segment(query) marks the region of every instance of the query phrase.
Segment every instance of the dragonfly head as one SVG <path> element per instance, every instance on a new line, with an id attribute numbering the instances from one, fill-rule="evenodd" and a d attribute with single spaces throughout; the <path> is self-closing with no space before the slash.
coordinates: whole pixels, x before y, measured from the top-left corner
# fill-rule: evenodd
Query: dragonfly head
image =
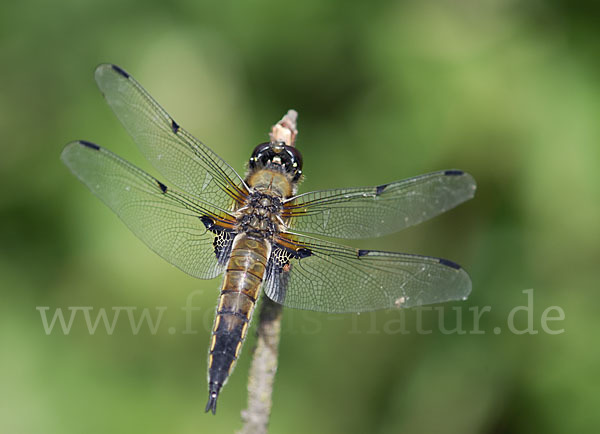
<path id="1" fill-rule="evenodd" d="M 297 182 L 300 178 L 302 174 L 302 157 L 300 153 L 296 148 L 279 143 L 264 143 L 259 145 L 255 148 L 249 161 L 249 168 L 252 173 L 263 169 L 275 170 L 284 174 L 293 182 Z"/>

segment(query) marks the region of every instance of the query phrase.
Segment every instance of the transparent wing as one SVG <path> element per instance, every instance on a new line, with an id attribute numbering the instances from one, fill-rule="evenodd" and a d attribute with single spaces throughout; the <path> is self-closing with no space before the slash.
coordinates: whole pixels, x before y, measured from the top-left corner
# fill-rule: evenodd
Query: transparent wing
<path id="1" fill-rule="evenodd" d="M 266 295 L 274 301 L 288 307 L 325 312 L 361 312 L 388 308 L 411 307 L 454 300 L 466 299 L 471 290 L 471 281 L 467 273 L 459 265 L 444 259 L 399 253 L 364 250 L 359 250 L 307 237 L 286 235 L 280 238 L 274 247 L 264 288 Z"/>
<path id="2" fill-rule="evenodd" d="M 218 221 L 227 226 L 227 215 L 223 215 L 211 205 L 185 194 L 169 188 L 156 179 L 107 150 L 89 142 L 79 141 L 67 145 L 61 155 L 61 159 L 82 182 L 123 220 L 132 231 L 153 250 L 166 260 L 194 277 L 209 279 L 215 277 L 224 270 L 225 257 L 218 257 L 214 246 L 215 234 L 207 230 L 207 223 Z"/>
<path id="3" fill-rule="evenodd" d="M 376 237 L 395 232 L 433 217 L 448 210 L 473 197 L 476 189 L 476 183 L 472 176 L 459 170 L 445 170 L 375 187 L 328 190 L 307 193 L 292 198 L 284 204 L 283 217 L 289 219 L 289 226 L 291 231 L 351 239 Z"/>
<path id="4" fill-rule="evenodd" d="M 238 174 L 224 161 L 211 150 L 179 126 L 144 89 L 140 84 L 119 67 L 109 64 L 102 64 L 95 70 L 95 78 L 99 87 L 113 111 L 137 144 L 141 151 L 156 169 L 172 183 L 187 192 L 222 210 L 230 210 L 234 200 L 247 193 L 244 183 Z"/>

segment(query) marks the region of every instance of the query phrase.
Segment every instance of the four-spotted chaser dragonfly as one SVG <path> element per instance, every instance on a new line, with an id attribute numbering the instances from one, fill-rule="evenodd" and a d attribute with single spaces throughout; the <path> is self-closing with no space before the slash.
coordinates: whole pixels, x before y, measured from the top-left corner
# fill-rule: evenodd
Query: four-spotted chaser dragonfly
<path id="1" fill-rule="evenodd" d="M 312 235 L 351 239 L 382 236 L 429 219 L 473 197 L 476 185 L 470 174 L 457 170 L 445 170 L 373 187 L 335 189 L 295 194 L 302 175 L 302 158 L 297 149 L 279 141 L 257 145 L 249 161 L 244 179 L 210 149 L 179 126 L 129 74 L 115 65 L 103 64 L 95 70 L 95 79 L 109 105 L 147 158 L 166 179 L 164 183 L 96 144 L 81 140 L 67 144 L 61 156 L 62 160 L 83 183 L 122 219 L 129 228 L 153 250 L 169 262 L 194 277 L 208 280 L 224 273 L 209 351 L 209 398 L 206 410 L 215 413 L 217 398 L 237 359 L 261 288 L 270 299 L 286 307 L 336 313 L 416 306 L 466 298 L 471 290 L 471 281 L 465 270 L 450 260 L 409 254 L 357 249 L 318 239 Z"/>

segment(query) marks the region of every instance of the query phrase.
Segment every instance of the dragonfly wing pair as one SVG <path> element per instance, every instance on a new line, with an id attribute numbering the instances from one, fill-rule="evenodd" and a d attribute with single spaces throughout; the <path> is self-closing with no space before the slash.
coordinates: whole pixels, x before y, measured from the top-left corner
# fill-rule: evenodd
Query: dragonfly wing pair
<path id="1" fill-rule="evenodd" d="M 62 154 L 61 159 L 83 183 L 123 220 L 130 230 L 158 254 L 166 260 L 194 277 L 206 279 L 214 278 L 223 272 L 227 253 L 226 246 L 216 255 L 215 234 L 209 231 L 203 222 L 209 217 L 215 220 L 222 220 L 224 213 L 198 198 L 169 187 L 150 175 L 132 165 L 106 149 L 85 141 L 77 141 L 67 145 Z"/>
<path id="2" fill-rule="evenodd" d="M 104 64 L 97 68 L 95 74 L 96 81 L 107 102 L 146 158 L 166 179 L 182 190 L 222 210 L 229 210 L 234 200 L 238 200 L 248 192 L 241 177 L 223 160 L 210 149 L 178 125 L 175 121 L 148 93 L 140 84 L 120 68 L 114 65 Z"/>
<path id="3" fill-rule="evenodd" d="M 264 291 L 269 298 L 287 307 L 334 313 L 361 312 L 387 308 L 404 308 L 466 298 L 471 290 L 471 282 L 467 273 L 458 265 L 444 259 L 399 253 L 355 249 L 305 236 L 295 236 L 292 242 L 286 236 L 285 245 L 295 244 L 302 254 L 290 254 L 289 247 L 285 248 L 280 244 L 275 247 L 272 257 L 277 258 L 284 257 L 284 266 L 271 265 Z"/>
<path id="4" fill-rule="evenodd" d="M 274 256 L 286 257 L 287 270 L 273 267 L 264 292 L 274 301 L 290 307 L 327 312 L 358 312 L 387 308 L 410 307 L 466 298 L 471 290 L 471 282 L 467 273 L 459 265 L 444 259 L 399 253 L 355 249 L 305 236 L 281 234 L 282 243 L 274 249 Z M 350 239 L 376 237 L 395 232 L 438 215 L 473 197 L 476 187 L 474 179 L 467 173 L 457 170 L 445 170 L 375 187 L 340 189 L 310 192 L 290 199 L 284 205 L 283 217 L 289 219 L 292 230 L 311 234 Z"/>
<path id="5" fill-rule="evenodd" d="M 461 267 L 447 260 L 414 255 L 354 249 L 301 234 L 315 234 L 338 238 L 364 238 L 384 235 L 431 218 L 473 197 L 476 184 L 470 175 L 456 170 L 449 170 L 375 187 L 319 191 L 292 197 L 284 203 L 281 215 L 290 230 L 276 235 L 263 288 L 268 297 L 285 306 L 327 312 L 356 312 L 387 308 L 415 306 L 465 298 L 471 290 L 470 278 Z M 127 224 L 134 233 L 166 260 L 193 276 L 207 279 L 215 277 L 224 271 L 235 229 L 234 210 L 244 202 L 249 192 L 243 180 L 225 161 L 179 126 L 133 78 L 115 65 L 100 65 L 96 71 L 96 80 L 107 101 L 145 156 L 166 179 L 164 183 L 97 145 L 82 141 L 70 143 L 63 152 L 62 158 L 66 165 Z"/>
<path id="6" fill-rule="evenodd" d="M 476 186 L 474 179 L 467 173 L 457 170 L 446 170 L 423 175 L 400 181 L 373 187 L 339 189 L 309 192 L 292 198 L 285 203 L 284 216 L 294 219 L 293 229 L 296 231 L 338 238 L 352 239 L 377 237 L 396 232 L 434 217 L 473 197 Z"/>

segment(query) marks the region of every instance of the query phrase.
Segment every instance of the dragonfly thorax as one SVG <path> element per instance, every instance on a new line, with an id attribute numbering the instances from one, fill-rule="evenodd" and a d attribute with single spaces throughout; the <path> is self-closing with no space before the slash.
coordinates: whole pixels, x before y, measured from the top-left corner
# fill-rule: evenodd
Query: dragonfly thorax
<path id="1" fill-rule="evenodd" d="M 239 209 L 236 214 L 238 231 L 255 235 L 266 238 L 270 238 L 280 231 L 283 221 L 280 215 L 282 208 L 282 203 L 279 197 L 271 195 L 258 191 L 254 191 L 248 197 L 246 204 Z"/>

